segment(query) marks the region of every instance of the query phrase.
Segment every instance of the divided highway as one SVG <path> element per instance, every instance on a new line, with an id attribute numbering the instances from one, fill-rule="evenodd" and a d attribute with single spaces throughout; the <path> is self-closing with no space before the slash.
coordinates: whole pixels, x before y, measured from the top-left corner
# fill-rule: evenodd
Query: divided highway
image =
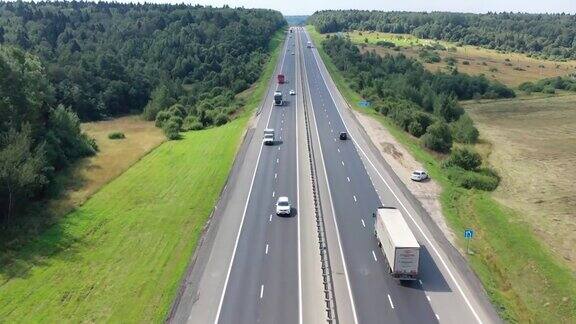
<path id="1" fill-rule="evenodd" d="M 236 160 L 228 182 L 185 279 L 168 321 L 177 323 L 326 323 L 326 306 L 310 177 L 310 157 L 306 143 L 307 133 L 303 111 L 307 111 L 316 169 L 321 210 L 325 223 L 339 323 L 491 323 L 499 320 L 467 266 L 435 226 L 426 221 L 414 198 L 398 182 L 350 112 L 327 72 L 315 48 L 303 47 L 310 39 L 303 29 L 297 28 L 287 36 L 276 72 L 284 74 L 287 82 L 281 85 L 272 80 L 260 113 L 256 117 Z M 387 273 L 385 259 L 374 237 L 374 220 L 372 215 L 380 205 L 394 206 L 401 210 L 422 247 L 420 262 L 421 280 L 402 285 Z M 291 217 L 275 216 L 275 202 L 279 196 L 288 196 L 292 204 Z M 273 128 L 276 132 L 276 144 L 271 146 L 261 145 L 264 128 Z M 274 106 L 272 100 L 275 89 L 281 91 L 286 101 L 283 106 Z M 351 140 L 341 141 L 337 137 L 342 130 L 351 134 Z M 295 96 L 287 95 L 291 89 L 297 91 Z"/>

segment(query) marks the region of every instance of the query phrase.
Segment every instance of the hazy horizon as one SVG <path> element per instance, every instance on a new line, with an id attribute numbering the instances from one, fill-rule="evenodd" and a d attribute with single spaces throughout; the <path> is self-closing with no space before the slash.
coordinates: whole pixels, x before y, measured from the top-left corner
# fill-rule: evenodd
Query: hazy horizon
<path id="1" fill-rule="evenodd" d="M 545 2 L 537 1 L 510 0 L 506 1 L 498 0 L 486 0 L 482 2 L 467 2 L 452 0 L 443 0 L 432 2 L 426 2 L 419 0 L 405 0 L 401 2 L 388 3 L 372 0 L 363 0 L 355 1 L 352 7 L 350 1 L 338 0 L 329 0 L 306 1 L 302 0 L 284 1 L 249 0 L 230 1 L 226 0 L 174 1 L 166 0 L 148 0 L 149 3 L 178 3 L 208 5 L 219 7 L 226 5 L 233 7 L 258 8 L 265 8 L 277 10 L 288 16 L 295 15 L 309 15 L 319 10 L 340 9 L 374 10 L 391 11 L 437 11 L 473 13 L 502 12 L 543 13 L 576 13 L 576 0 L 553 0 Z M 145 2 L 139 1 L 125 0 L 119 2 Z"/>

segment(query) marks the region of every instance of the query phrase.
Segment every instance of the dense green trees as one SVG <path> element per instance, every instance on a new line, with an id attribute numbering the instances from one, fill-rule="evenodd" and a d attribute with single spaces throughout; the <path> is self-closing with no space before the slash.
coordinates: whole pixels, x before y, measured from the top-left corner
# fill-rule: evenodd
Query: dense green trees
<path id="1" fill-rule="evenodd" d="M 92 120 L 144 110 L 146 119 L 154 120 L 158 112 L 168 108 L 177 102 L 184 106 L 187 114 L 216 116 L 220 113 L 228 113 L 233 95 L 245 89 L 258 78 L 266 56 L 267 46 L 271 37 L 285 22 L 279 11 L 201 7 L 199 6 L 77 2 L 50 2 L 28 3 L 19 1 L 0 3 L 0 43 L 16 45 L 40 57 L 54 90 L 54 99 L 77 112 L 82 120 Z M 221 116 L 217 119 L 201 118 L 204 126 L 208 126 L 217 120 L 220 124 L 226 120 Z"/>
<path id="2" fill-rule="evenodd" d="M 422 138 L 422 142 L 425 147 L 440 152 L 449 152 L 454 140 L 464 143 L 475 143 L 478 138 L 478 132 L 472 121 L 465 113 L 458 100 L 482 97 L 493 98 L 514 96 L 514 92 L 503 85 L 489 82 L 484 76 L 471 76 L 454 71 L 449 74 L 439 72 L 433 73 L 426 70 L 422 64 L 401 54 L 393 56 L 389 55 L 382 57 L 372 52 L 361 53 L 356 45 L 344 37 L 332 36 L 325 39 L 323 43 L 324 49 L 335 64 L 351 82 L 351 87 L 373 103 L 374 108 L 391 119 L 400 127 L 414 136 Z"/>
<path id="3" fill-rule="evenodd" d="M 170 139 L 179 138 L 179 131 L 225 124 L 242 103 L 234 96 L 256 81 L 267 58 L 268 45 L 273 34 L 286 24 L 281 14 L 270 10 L 237 9 L 179 5 L 133 4 L 78 2 L 47 2 L 29 3 L 19 2 L 0 2 L 0 227 L 9 224 L 31 203 L 56 192 L 56 177 L 71 163 L 81 157 L 94 154 L 97 148 L 94 142 L 80 131 L 80 120 L 93 120 L 135 112 L 143 112 L 145 118 L 156 121 Z"/>
<path id="4" fill-rule="evenodd" d="M 48 81 L 43 67 L 38 58 L 12 47 L 0 46 L 0 128 L 0 225 L 8 223 L 25 207 L 29 204 L 30 199 L 40 196 L 46 191 L 55 174 L 80 157 L 94 154 L 96 147 L 93 141 L 89 140 L 80 130 L 80 121 L 76 114 L 62 105 L 55 106 L 54 90 Z"/>
<path id="5" fill-rule="evenodd" d="M 324 33 L 351 30 L 370 30 L 394 33 L 409 33 L 421 38 L 443 40 L 507 51 L 513 51 L 533 54 L 554 59 L 576 59 L 576 16 L 567 14 L 490 13 L 482 14 L 436 12 L 429 13 L 403 12 L 363 11 L 356 10 L 318 11 L 307 20 L 314 25 L 320 33 Z"/>

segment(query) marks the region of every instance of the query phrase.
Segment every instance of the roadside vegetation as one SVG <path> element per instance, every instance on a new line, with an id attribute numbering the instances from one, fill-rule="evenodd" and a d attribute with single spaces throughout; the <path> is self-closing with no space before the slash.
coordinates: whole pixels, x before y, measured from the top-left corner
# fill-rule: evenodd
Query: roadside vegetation
<path id="1" fill-rule="evenodd" d="M 3 321 L 46 322 L 157 322 L 164 321 L 202 230 L 224 185 L 249 119 L 263 97 L 277 61 L 284 32 L 277 32 L 269 45 L 269 60 L 257 82 L 250 88 L 238 95 L 245 103 L 234 120 L 220 127 L 182 133 L 181 140 L 167 142 L 151 152 L 116 179 L 103 187 L 83 205 L 59 221 L 33 240 L 0 252 L 0 317 Z"/>
<path id="2" fill-rule="evenodd" d="M 394 55 L 401 53 L 410 58 L 418 59 L 430 72 L 442 71 L 449 74 L 454 70 L 471 75 L 484 75 L 488 80 L 501 82 L 509 87 L 516 88 L 522 83 L 547 78 L 561 77 L 572 73 L 576 70 L 576 60 L 553 61 L 535 57 L 531 57 L 524 53 L 506 52 L 476 46 L 459 44 L 455 42 L 421 39 L 409 34 L 397 34 L 372 31 L 359 31 L 355 30 L 330 34 L 349 37 L 352 42 L 360 46 L 360 52 L 374 52 L 383 57 L 387 54 Z"/>
<path id="3" fill-rule="evenodd" d="M 310 17 L 308 22 L 316 27 L 320 33 L 326 33 L 356 30 L 368 30 L 400 34 L 411 34 L 419 38 L 449 41 L 466 45 L 479 46 L 487 48 L 510 52 L 530 53 L 530 55 L 560 60 L 565 59 L 576 59 L 576 51 L 574 15 L 562 14 L 494 13 L 481 14 L 436 12 L 395 12 L 348 10 L 326 10 L 317 12 Z"/>
<path id="4" fill-rule="evenodd" d="M 465 145 L 459 144 L 455 146 L 469 152 L 455 154 L 456 148 L 451 156 L 435 153 L 423 147 L 421 139 L 411 135 L 391 117 L 373 109 L 375 105 L 368 108 L 361 107 L 358 103 L 364 99 L 354 79 L 346 76 L 323 47 L 324 36 L 318 33 L 313 26 L 307 26 L 309 31 L 334 81 L 352 108 L 381 122 L 399 142 L 405 146 L 415 158 L 423 164 L 431 176 L 442 188 L 440 199 L 444 216 L 455 233 L 462 233 L 467 228 L 475 228 L 476 236 L 472 243 L 473 255 L 467 256 L 473 269 L 479 277 L 501 317 L 507 322 L 532 322 L 555 323 L 576 321 L 576 284 L 572 272 L 554 257 L 535 237 L 530 226 L 524 223 L 520 214 L 496 201 L 490 192 L 477 189 L 468 189 L 454 179 L 452 168 L 455 163 L 462 169 L 487 167 L 486 160 L 478 167 L 478 156 Z M 457 239 L 461 247 L 466 243 L 459 234 Z"/>
<path id="5" fill-rule="evenodd" d="M 272 36 L 286 24 L 281 14 L 273 10 L 217 8 L 182 5 L 136 4 L 80 2 L 18 2 L 0 2 L 0 157 L 0 236 L 27 235 L 28 228 L 40 233 L 53 219 L 44 207 L 48 200 L 58 196 L 62 188 L 59 184 L 78 160 L 95 154 L 98 148 L 94 141 L 81 132 L 80 123 L 140 113 L 148 120 L 155 121 L 169 139 L 179 139 L 181 131 L 204 129 L 225 124 L 234 118 L 246 103 L 238 94 L 246 90 L 258 79 L 269 56 L 266 48 Z"/>

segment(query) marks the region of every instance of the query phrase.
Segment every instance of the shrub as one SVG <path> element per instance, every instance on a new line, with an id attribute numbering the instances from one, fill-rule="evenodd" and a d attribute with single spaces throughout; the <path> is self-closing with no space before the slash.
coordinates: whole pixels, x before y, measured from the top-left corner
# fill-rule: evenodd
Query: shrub
<path id="1" fill-rule="evenodd" d="M 180 125 L 178 124 L 176 120 L 171 118 L 167 121 L 164 124 L 162 128 L 166 137 L 170 140 L 175 140 L 180 138 L 180 134 L 179 133 L 180 129 Z"/>
<path id="2" fill-rule="evenodd" d="M 443 60 L 448 64 L 446 65 L 453 66 L 457 63 L 457 60 L 453 57 L 447 57 Z"/>
<path id="3" fill-rule="evenodd" d="M 155 126 L 160 128 L 162 127 L 164 122 L 168 120 L 171 116 L 171 114 L 167 111 L 161 111 L 157 113 L 155 121 Z"/>
<path id="4" fill-rule="evenodd" d="M 395 46 L 396 45 L 392 42 L 386 41 L 378 41 L 376 44 L 376 45 L 389 48 L 394 48 Z"/>
<path id="5" fill-rule="evenodd" d="M 462 64 L 465 65 L 470 65 L 470 62 L 468 61 L 463 61 Z"/>
<path id="6" fill-rule="evenodd" d="M 226 124 L 229 120 L 228 116 L 226 114 L 222 113 L 218 113 L 215 118 L 214 121 L 215 125 L 220 126 Z"/>
<path id="7" fill-rule="evenodd" d="M 200 130 L 204 128 L 203 124 L 202 124 L 196 116 L 190 115 L 184 119 L 181 129 L 185 131 L 192 130 Z"/>
<path id="8" fill-rule="evenodd" d="M 408 132 L 413 135 L 413 136 L 418 137 L 422 136 L 424 132 L 424 129 L 419 122 L 415 121 L 413 121 L 409 124 L 408 128 Z"/>
<path id="9" fill-rule="evenodd" d="M 457 167 L 451 167 L 447 169 L 447 174 L 448 178 L 452 181 L 458 186 L 468 189 L 477 189 L 487 191 L 492 191 L 496 189 L 499 183 L 499 178 L 488 173 L 480 172 L 467 171 L 461 168 Z"/>
<path id="10" fill-rule="evenodd" d="M 465 115 L 461 116 L 457 121 L 451 124 L 451 133 L 455 141 L 462 143 L 472 144 L 477 142 L 479 136 L 479 132 L 474 125 L 472 120 L 469 116 L 465 114 Z"/>
<path id="11" fill-rule="evenodd" d="M 125 138 L 125 134 L 121 132 L 113 132 L 108 134 L 108 138 L 113 140 L 118 139 L 123 139 Z"/>
<path id="12" fill-rule="evenodd" d="M 449 127 L 445 122 L 438 121 L 428 127 L 425 134 L 421 138 L 423 146 L 429 149 L 439 152 L 448 152 L 452 146 L 452 139 Z"/>
<path id="13" fill-rule="evenodd" d="M 451 153 L 449 157 L 443 162 L 443 166 L 447 168 L 456 166 L 461 168 L 465 170 L 473 171 L 479 168 L 482 163 L 482 159 L 480 155 L 476 152 L 468 148 L 455 148 Z"/>
<path id="14" fill-rule="evenodd" d="M 556 92 L 554 87 L 549 85 L 543 88 L 543 93 L 550 94 L 554 94 Z"/>

